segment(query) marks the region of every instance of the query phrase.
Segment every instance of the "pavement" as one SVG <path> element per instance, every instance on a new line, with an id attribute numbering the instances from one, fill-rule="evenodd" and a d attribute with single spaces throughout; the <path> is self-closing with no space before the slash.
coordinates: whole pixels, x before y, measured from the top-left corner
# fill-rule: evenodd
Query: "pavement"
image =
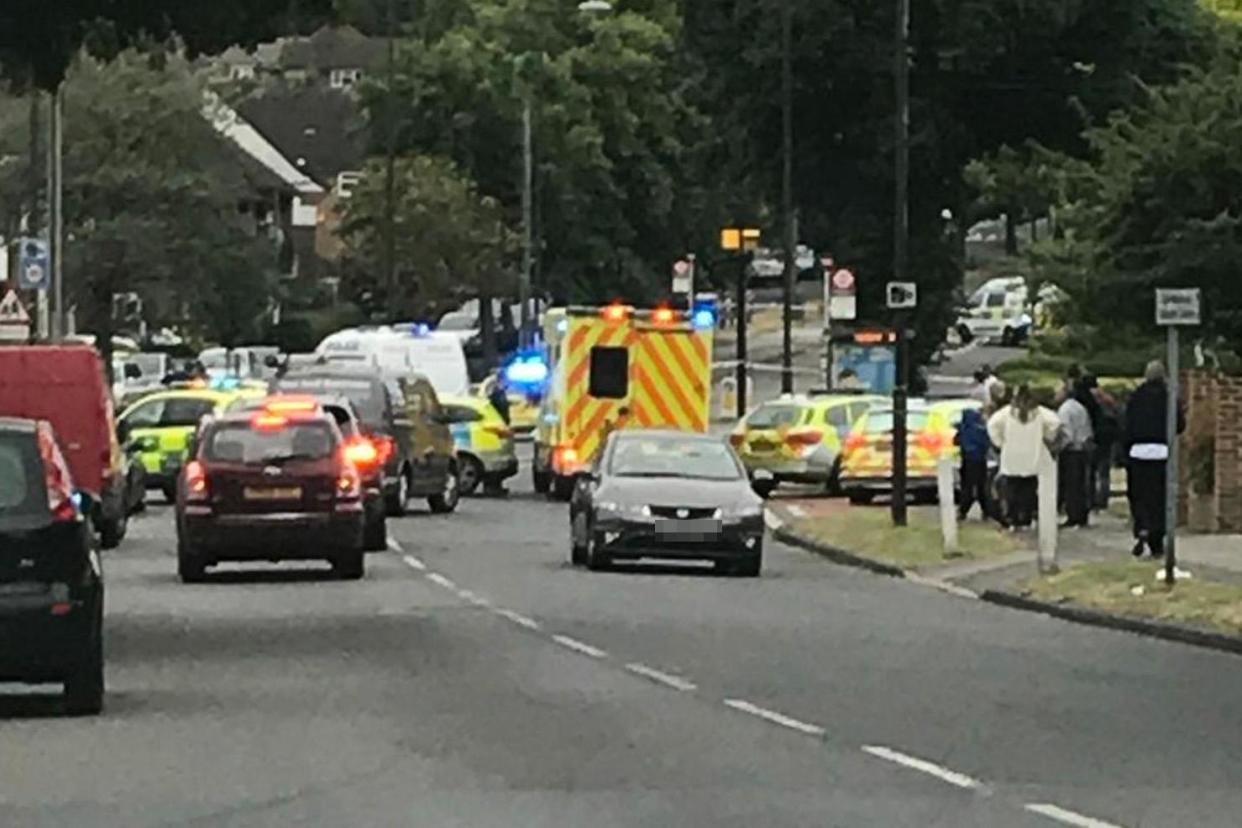
<path id="1" fill-rule="evenodd" d="M 161 505 L 137 520 L 123 547 L 106 554 L 109 695 L 99 719 L 60 719 L 54 696 L 22 691 L 0 695 L 0 825 L 6 826 L 580 826 L 1230 826 L 1242 811 L 1240 658 L 1056 621 L 833 565 L 770 539 L 760 579 L 720 578 L 693 567 L 646 566 L 596 574 L 567 566 L 567 507 L 534 497 L 523 477 L 507 499 L 467 499 L 453 516 L 416 513 L 391 523 L 391 550 L 369 556 L 365 581 L 335 582 L 323 570 L 286 566 L 228 569 L 199 586 L 176 581 L 171 514 Z"/>

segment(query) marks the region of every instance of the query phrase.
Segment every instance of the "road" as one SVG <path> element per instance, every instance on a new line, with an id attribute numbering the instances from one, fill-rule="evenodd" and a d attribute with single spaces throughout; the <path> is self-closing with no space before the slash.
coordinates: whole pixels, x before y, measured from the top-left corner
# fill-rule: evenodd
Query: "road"
<path id="1" fill-rule="evenodd" d="M 226 571 L 205 585 L 183 586 L 175 580 L 170 514 L 159 506 L 135 523 L 132 538 L 107 558 L 109 702 L 99 720 L 62 720 L 50 695 L 0 695 L 0 826 L 20 826 L 717 826 L 1227 826 L 1242 812 L 1241 658 L 991 607 L 904 582 L 843 569 L 770 541 L 763 578 L 726 579 L 692 569 L 639 568 L 595 574 L 566 566 L 566 508 L 534 497 L 522 479 L 510 498 L 465 500 L 455 516 L 416 514 L 392 523 L 393 550 L 370 555 L 367 579 L 349 584 L 297 567 Z"/>

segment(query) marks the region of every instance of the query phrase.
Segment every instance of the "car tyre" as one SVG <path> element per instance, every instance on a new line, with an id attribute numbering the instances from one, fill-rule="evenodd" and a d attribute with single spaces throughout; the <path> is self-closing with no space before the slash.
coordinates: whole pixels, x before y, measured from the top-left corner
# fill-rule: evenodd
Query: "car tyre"
<path id="1" fill-rule="evenodd" d="M 363 536 L 363 547 L 365 551 L 384 551 L 387 547 L 387 529 L 386 525 L 387 517 L 383 510 L 376 510 L 377 514 L 372 518 L 368 519 L 364 525 Z"/>
<path id="2" fill-rule="evenodd" d="M 396 491 L 386 494 L 385 499 L 386 509 L 388 516 L 399 517 L 403 516 L 408 512 L 410 497 L 410 474 L 408 469 L 403 467 L 399 475 Z"/>
<path id="3" fill-rule="evenodd" d="M 454 512 L 460 500 L 460 488 L 458 472 L 456 468 L 450 468 L 446 477 L 443 490 L 439 493 L 428 497 L 428 503 L 432 513 L 443 514 Z"/>
<path id="4" fill-rule="evenodd" d="M 469 496 L 474 494 L 478 489 L 485 475 L 485 471 L 481 462 L 473 456 L 466 455 L 460 457 L 459 488 L 461 496 Z"/>
<path id="5" fill-rule="evenodd" d="M 532 482 L 534 490 L 537 494 L 547 495 L 550 489 L 552 481 L 552 477 L 551 473 L 532 468 Z"/>
<path id="6" fill-rule="evenodd" d="M 851 490 L 846 493 L 850 504 L 858 506 L 871 504 L 874 500 L 875 494 L 872 492 L 864 490 Z"/>
<path id="7" fill-rule="evenodd" d="M 590 537 L 587 516 L 580 513 L 571 523 L 571 529 L 570 544 L 571 548 L 570 561 L 573 566 L 581 566 L 587 564 L 590 548 Z M 586 544 L 579 544 L 577 539 L 580 534 L 588 539 Z"/>
<path id="8" fill-rule="evenodd" d="M 78 661 L 64 681 L 64 702 L 67 713 L 74 716 L 84 716 L 97 715 L 102 712 L 105 693 L 103 654 L 102 611 L 102 597 L 99 597 L 87 637 Z"/>
<path id="9" fill-rule="evenodd" d="M 122 513 L 114 518 L 104 518 L 100 524 L 100 546 L 104 549 L 115 549 L 126 536 L 128 525 L 128 515 L 123 508 Z"/>
<path id="10" fill-rule="evenodd" d="M 1001 345 L 1007 347 L 1011 347 L 1017 344 L 1017 335 L 1015 330 L 1009 326 L 1003 329 L 1001 337 Z"/>
<path id="11" fill-rule="evenodd" d="M 766 500 L 771 496 L 778 486 L 777 481 L 769 480 L 767 481 L 752 481 L 751 486 L 752 490 L 760 497 Z"/>
<path id="12" fill-rule="evenodd" d="M 205 580 L 206 570 L 206 564 L 202 557 L 195 552 L 187 542 L 178 538 L 177 550 L 178 574 L 181 581 L 186 584 L 199 583 Z"/>
<path id="13" fill-rule="evenodd" d="M 586 563 L 588 568 L 593 571 L 601 571 L 610 568 L 613 560 L 601 549 L 604 545 L 602 537 L 599 533 L 591 533 L 588 537 L 589 542 L 586 552 Z"/>
<path id="14" fill-rule="evenodd" d="M 971 343 L 975 338 L 973 333 L 967 325 L 963 324 L 958 326 L 958 334 L 962 344 L 967 345 Z"/>
<path id="15" fill-rule="evenodd" d="M 554 475 L 551 484 L 549 498 L 555 501 L 566 502 L 571 499 L 575 485 L 575 481 L 572 476 L 558 475 Z"/>
<path id="16" fill-rule="evenodd" d="M 177 495 L 176 483 L 165 483 L 160 488 L 163 496 L 167 503 L 171 504 L 175 503 Z"/>
<path id="17" fill-rule="evenodd" d="M 362 548 L 354 548 L 340 553 L 331 560 L 332 568 L 337 577 L 343 580 L 361 580 L 365 574 L 365 556 Z"/>

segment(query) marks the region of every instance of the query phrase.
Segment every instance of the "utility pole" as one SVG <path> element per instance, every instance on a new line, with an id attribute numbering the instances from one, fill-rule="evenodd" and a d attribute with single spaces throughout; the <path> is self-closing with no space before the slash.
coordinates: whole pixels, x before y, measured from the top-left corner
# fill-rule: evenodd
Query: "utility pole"
<path id="1" fill-rule="evenodd" d="M 531 92 L 528 88 L 525 93 L 522 121 L 523 166 L 522 191 L 522 219 L 523 233 L 521 274 L 519 284 L 520 315 L 519 344 L 524 347 L 530 344 L 531 315 L 530 311 L 531 281 L 533 258 L 533 231 L 532 224 L 533 202 L 533 148 Z"/>
<path id="2" fill-rule="evenodd" d="M 782 208 L 784 223 L 783 325 L 782 368 L 781 393 L 793 393 L 792 340 L 793 289 L 796 271 L 797 228 L 793 205 L 792 182 L 793 130 L 792 52 L 792 17 L 791 0 L 782 0 L 782 146 Z"/>
<path id="3" fill-rule="evenodd" d="M 747 332 L 747 307 L 746 302 L 748 277 L 754 253 L 746 252 L 740 257 L 738 275 L 736 285 L 736 311 L 737 315 L 736 326 L 736 416 L 739 421 L 745 416 L 747 408 L 748 353 Z"/>
<path id="4" fill-rule="evenodd" d="M 894 281 L 903 282 L 908 279 L 908 220 L 909 134 L 909 73 L 908 48 L 910 13 L 909 0 L 897 0 L 894 63 L 895 99 L 896 103 L 895 130 Z M 892 452 L 893 474 L 891 515 L 894 526 L 905 526 L 907 522 L 906 493 L 907 461 L 907 402 L 909 366 L 905 313 L 897 313 L 897 366 L 898 374 L 893 396 L 893 429 Z"/>
<path id="5" fill-rule="evenodd" d="M 52 94 L 49 122 L 48 196 L 49 208 L 49 250 L 51 261 L 52 300 L 51 333 L 53 341 L 60 342 L 65 334 L 65 322 L 63 298 L 63 92 L 63 80 Z"/>
<path id="6" fill-rule="evenodd" d="M 387 27 L 388 31 L 385 106 L 386 114 L 385 122 L 386 136 L 384 259 L 384 271 L 385 299 L 389 312 L 393 312 L 396 288 L 395 191 L 395 165 L 397 132 L 396 125 L 396 108 L 394 104 L 396 23 L 394 0 L 387 0 Z"/>

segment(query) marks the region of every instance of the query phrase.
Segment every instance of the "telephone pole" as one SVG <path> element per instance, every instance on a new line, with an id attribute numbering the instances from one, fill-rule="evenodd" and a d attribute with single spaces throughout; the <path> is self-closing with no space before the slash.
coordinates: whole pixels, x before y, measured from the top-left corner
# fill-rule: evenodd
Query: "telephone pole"
<path id="1" fill-rule="evenodd" d="M 782 0 L 782 183 L 782 208 L 784 225 L 783 323 L 782 372 L 781 386 L 783 394 L 793 393 L 792 340 L 793 289 L 796 271 L 797 228 L 793 205 L 792 182 L 793 130 L 792 54 L 792 17 L 791 0 Z"/>
<path id="2" fill-rule="evenodd" d="M 396 286 L 395 193 L 395 167 L 397 128 L 394 90 L 395 76 L 395 45 L 396 37 L 395 0 L 388 0 L 386 13 L 388 34 L 385 103 L 385 124 L 386 136 L 384 256 L 383 269 L 385 292 L 385 301 L 389 313 L 393 312 Z"/>
<path id="3" fill-rule="evenodd" d="M 897 0 L 894 60 L 895 99 L 896 103 L 895 132 L 894 281 L 903 282 L 908 280 L 908 220 L 909 134 L 909 73 L 908 50 L 910 11 L 909 0 Z M 906 314 L 902 311 L 896 315 L 897 335 L 897 376 L 893 396 L 893 427 L 892 454 L 893 474 L 891 516 L 894 526 L 905 526 L 907 522 L 906 489 L 907 469 L 907 403 L 909 368 L 909 349 L 906 340 Z"/>

